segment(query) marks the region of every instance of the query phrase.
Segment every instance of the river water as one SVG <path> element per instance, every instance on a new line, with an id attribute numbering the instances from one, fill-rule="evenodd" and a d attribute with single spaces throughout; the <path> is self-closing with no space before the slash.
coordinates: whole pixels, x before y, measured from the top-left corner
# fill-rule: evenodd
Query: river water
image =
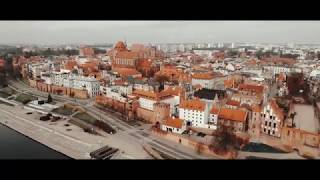
<path id="1" fill-rule="evenodd" d="M 33 140 L 7 127 L 0 124 L 0 159 L 72 159 L 68 157 Z"/>

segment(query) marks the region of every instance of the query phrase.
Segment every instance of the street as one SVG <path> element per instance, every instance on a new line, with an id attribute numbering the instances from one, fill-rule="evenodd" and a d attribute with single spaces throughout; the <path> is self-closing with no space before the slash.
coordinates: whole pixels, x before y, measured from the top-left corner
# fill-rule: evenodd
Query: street
<path id="1" fill-rule="evenodd" d="M 195 151 L 184 146 L 164 139 L 160 139 L 152 135 L 150 129 L 150 125 L 143 125 L 142 127 L 138 127 L 132 126 L 111 114 L 103 111 L 94 106 L 94 99 L 80 100 L 68 97 L 56 95 L 51 94 L 52 98 L 57 101 L 62 102 L 67 102 L 79 105 L 86 109 L 89 114 L 96 118 L 104 121 L 112 126 L 117 129 L 117 133 L 107 138 L 112 138 L 117 139 L 118 143 L 124 144 L 128 144 L 142 146 L 143 143 L 146 143 L 152 147 L 169 155 L 178 159 L 211 159 L 216 158 L 197 154 Z M 42 92 L 30 87 L 22 82 L 18 81 L 10 80 L 9 82 L 9 86 L 19 92 L 26 93 L 25 91 L 30 94 L 47 99 L 48 93 Z"/>

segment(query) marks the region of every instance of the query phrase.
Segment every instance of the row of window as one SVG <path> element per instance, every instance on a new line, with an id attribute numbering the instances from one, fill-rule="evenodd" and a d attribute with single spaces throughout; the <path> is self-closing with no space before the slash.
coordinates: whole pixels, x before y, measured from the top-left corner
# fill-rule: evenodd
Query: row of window
<path id="1" fill-rule="evenodd" d="M 275 116 L 271 116 L 270 114 L 269 119 L 273 120 L 271 119 L 275 120 Z M 266 118 L 266 114 L 263 114 L 262 112 L 261 117 L 262 117 Z M 267 116 L 267 118 L 268 118 L 268 117 Z"/>
<path id="2" fill-rule="evenodd" d="M 268 135 L 275 135 L 275 131 L 274 130 L 272 132 L 269 129 L 268 132 L 267 131 L 266 128 L 264 128 L 264 133 L 267 133 Z M 272 134 L 271 134 L 272 133 Z"/>
<path id="3" fill-rule="evenodd" d="M 269 122 L 267 121 L 265 121 L 264 125 L 267 126 L 272 127 L 272 122 L 267 123 Z M 276 128 L 276 123 L 273 123 L 273 128 Z"/>

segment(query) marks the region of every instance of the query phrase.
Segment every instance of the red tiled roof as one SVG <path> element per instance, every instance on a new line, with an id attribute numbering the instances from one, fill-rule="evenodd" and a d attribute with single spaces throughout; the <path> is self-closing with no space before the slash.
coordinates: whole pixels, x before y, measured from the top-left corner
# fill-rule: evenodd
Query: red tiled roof
<path id="1" fill-rule="evenodd" d="M 245 122 L 247 116 L 247 112 L 242 110 L 237 109 L 221 108 L 218 116 L 219 118 L 227 120 L 237 121 L 241 122 Z"/>
<path id="2" fill-rule="evenodd" d="M 182 128 L 184 121 L 178 118 L 173 118 L 171 117 L 167 119 L 163 122 L 164 125 L 176 128 L 180 128 L 178 129 Z"/>
<path id="3" fill-rule="evenodd" d="M 193 99 L 191 100 L 182 100 L 180 104 L 180 108 L 192 110 L 203 111 L 205 110 L 205 103 L 198 99 Z"/>
<path id="4" fill-rule="evenodd" d="M 219 112 L 219 108 L 214 106 L 213 106 L 210 111 L 211 114 L 218 114 Z"/>
<path id="5" fill-rule="evenodd" d="M 228 80 L 224 80 L 224 84 L 225 88 L 233 88 L 234 86 L 234 79 L 228 79 L 230 80 L 226 79 Z"/>
<path id="6" fill-rule="evenodd" d="M 284 115 L 283 111 L 278 105 L 275 99 L 271 99 L 269 103 L 271 108 L 272 108 L 278 118 L 282 120 L 284 119 Z"/>
<path id="7" fill-rule="evenodd" d="M 75 65 L 76 67 L 77 63 L 75 60 L 69 60 L 65 62 L 64 67 L 64 68 L 68 70 L 72 70 L 74 67 Z"/>
<path id="8" fill-rule="evenodd" d="M 240 84 L 238 89 L 241 91 L 250 91 L 258 93 L 263 93 L 264 87 L 260 85 L 248 84 Z"/>
<path id="9" fill-rule="evenodd" d="M 278 81 L 285 81 L 286 80 L 286 76 L 285 73 L 281 72 L 283 73 L 280 73 L 278 77 Z"/>
<path id="10" fill-rule="evenodd" d="M 226 105 L 235 106 L 239 107 L 240 106 L 240 102 L 238 101 L 232 100 L 228 100 L 226 103 Z"/>
<path id="11" fill-rule="evenodd" d="M 202 79 L 209 80 L 214 78 L 214 77 L 212 73 L 194 73 L 193 75 L 192 73 L 192 78 L 197 79 Z"/>
<path id="12" fill-rule="evenodd" d="M 258 105 L 253 105 L 252 108 L 252 112 L 261 112 L 262 108 Z"/>
<path id="13" fill-rule="evenodd" d="M 128 77 L 127 76 L 137 75 L 142 74 L 135 69 L 131 68 L 114 68 L 113 70 L 118 73 L 120 74 L 120 76 Z"/>

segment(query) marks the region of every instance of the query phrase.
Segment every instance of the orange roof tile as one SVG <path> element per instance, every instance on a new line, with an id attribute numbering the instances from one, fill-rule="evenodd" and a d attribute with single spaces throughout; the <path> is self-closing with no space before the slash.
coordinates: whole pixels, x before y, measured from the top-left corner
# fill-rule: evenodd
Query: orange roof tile
<path id="1" fill-rule="evenodd" d="M 233 88 L 234 86 L 234 79 L 228 79 L 230 80 L 226 79 L 228 80 L 224 80 L 224 84 L 225 88 Z"/>
<path id="2" fill-rule="evenodd" d="M 140 97 L 143 97 L 151 99 L 157 99 L 158 96 L 157 93 L 149 91 L 146 91 L 137 89 L 133 91 L 133 95 L 134 94 Z"/>
<path id="3" fill-rule="evenodd" d="M 237 109 L 221 108 L 218 116 L 219 118 L 227 120 L 237 121 L 241 122 L 245 122 L 247 116 L 247 112 L 242 110 Z"/>
<path id="4" fill-rule="evenodd" d="M 203 111 L 205 110 L 205 103 L 198 99 L 193 99 L 191 100 L 182 100 L 180 104 L 180 108 L 192 110 Z"/>
<path id="5" fill-rule="evenodd" d="M 273 110 L 278 118 L 282 120 L 284 119 L 284 114 L 283 110 L 279 107 L 275 99 L 271 99 L 269 103 L 270 106 Z"/>
<path id="6" fill-rule="evenodd" d="M 192 78 L 197 79 L 202 79 L 209 80 L 214 78 L 214 77 L 212 73 L 194 73 L 193 75 L 192 73 Z"/>
<path id="7" fill-rule="evenodd" d="M 240 84 L 238 89 L 241 91 L 251 91 L 257 93 L 263 93 L 264 87 L 260 85 L 248 84 Z"/>
<path id="8" fill-rule="evenodd" d="M 114 68 L 113 70 L 118 73 L 121 74 L 119 75 L 125 77 L 129 76 L 142 74 L 135 69 L 131 68 Z"/>
<path id="9" fill-rule="evenodd" d="M 220 107 L 213 106 L 210 111 L 211 114 L 218 114 L 220 109 L 218 108 Z"/>
<path id="10" fill-rule="evenodd" d="M 252 108 L 252 112 L 261 112 L 262 108 L 258 105 L 253 105 Z"/>
<path id="11" fill-rule="evenodd" d="M 176 128 L 180 128 L 178 129 L 182 128 L 184 121 L 178 118 L 173 118 L 171 117 L 167 119 L 163 122 L 164 125 Z"/>
<path id="12" fill-rule="evenodd" d="M 77 62 L 74 60 L 69 60 L 64 63 L 64 68 L 68 70 L 71 70 L 75 67 L 73 66 L 77 66 Z"/>
<path id="13" fill-rule="evenodd" d="M 281 72 L 278 77 L 278 81 L 285 81 L 286 80 L 286 76 L 285 73 Z"/>
<path id="14" fill-rule="evenodd" d="M 226 105 L 234 106 L 238 106 L 236 107 L 240 106 L 240 102 L 238 101 L 232 100 L 228 100 L 226 103 Z"/>

